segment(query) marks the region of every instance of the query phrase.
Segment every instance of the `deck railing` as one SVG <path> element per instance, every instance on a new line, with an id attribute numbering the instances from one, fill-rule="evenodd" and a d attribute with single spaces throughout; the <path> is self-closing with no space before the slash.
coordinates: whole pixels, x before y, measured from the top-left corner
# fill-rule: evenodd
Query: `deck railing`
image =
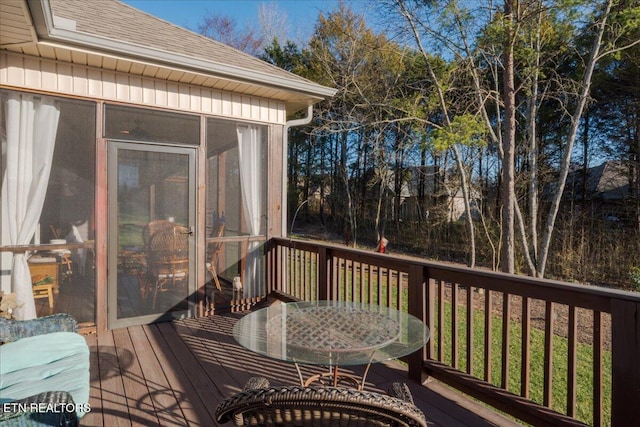
<path id="1" fill-rule="evenodd" d="M 299 299 L 326 299 L 370 302 L 406 310 L 424 320 L 431 330 L 431 337 L 425 349 L 407 358 L 410 377 L 422 382 L 431 376 L 522 421 L 536 425 L 640 425 L 640 294 L 598 287 L 566 283 L 468 268 L 391 254 L 382 254 L 318 242 L 272 238 L 267 251 L 267 292 L 277 291 Z"/>

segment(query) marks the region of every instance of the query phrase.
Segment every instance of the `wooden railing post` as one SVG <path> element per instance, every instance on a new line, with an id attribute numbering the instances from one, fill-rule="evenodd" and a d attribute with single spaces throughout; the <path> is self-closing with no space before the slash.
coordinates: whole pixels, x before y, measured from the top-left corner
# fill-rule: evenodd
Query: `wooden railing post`
<path id="1" fill-rule="evenodd" d="M 318 280 L 317 279 L 318 287 L 318 300 L 328 300 L 328 288 L 329 284 L 328 271 L 327 247 L 319 247 L 318 252 L 318 264 L 317 268 Z"/>
<path id="2" fill-rule="evenodd" d="M 612 332 L 612 367 L 611 426 L 640 426 L 640 372 L 640 361 L 637 357 L 640 353 L 640 303 L 613 298 L 611 310 Z"/>
<path id="3" fill-rule="evenodd" d="M 424 275 L 424 270 L 422 266 L 411 263 L 408 273 L 408 313 L 422 320 L 426 328 L 426 317 Z M 426 380 L 426 375 L 423 368 L 423 362 L 426 357 L 426 346 L 408 356 L 408 372 L 409 378 L 416 381 L 421 384 Z"/>
<path id="4" fill-rule="evenodd" d="M 273 276 L 274 272 L 273 263 L 273 253 L 276 246 L 270 239 L 265 244 L 265 252 L 266 264 L 265 279 L 266 295 L 268 296 L 272 293 L 273 289 Z"/>

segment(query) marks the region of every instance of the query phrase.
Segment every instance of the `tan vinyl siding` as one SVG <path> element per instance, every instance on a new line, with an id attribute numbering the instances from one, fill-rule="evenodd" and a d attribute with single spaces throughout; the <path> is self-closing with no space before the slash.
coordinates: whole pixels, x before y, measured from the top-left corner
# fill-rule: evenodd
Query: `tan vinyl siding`
<path id="1" fill-rule="evenodd" d="M 144 106 L 166 108 L 190 112 L 225 116 L 240 119 L 277 124 L 284 124 L 286 120 L 285 103 L 247 95 L 242 95 L 189 84 L 170 82 L 161 79 L 127 74 L 125 71 L 107 70 L 46 59 L 26 56 L 5 51 L 0 54 L 0 84 L 18 88 L 135 104 Z"/>

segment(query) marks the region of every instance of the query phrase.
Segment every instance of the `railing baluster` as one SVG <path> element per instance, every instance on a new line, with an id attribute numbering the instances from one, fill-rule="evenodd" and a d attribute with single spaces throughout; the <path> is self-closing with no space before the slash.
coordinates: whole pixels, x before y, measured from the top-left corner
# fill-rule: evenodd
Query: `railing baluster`
<path id="1" fill-rule="evenodd" d="M 403 294 L 402 290 L 403 276 L 405 274 L 399 271 L 396 271 L 396 287 L 397 291 L 396 304 L 396 309 L 401 310 L 402 310 L 402 298 Z"/>
<path id="2" fill-rule="evenodd" d="M 308 299 L 317 299 L 314 292 L 315 286 L 314 282 L 313 267 L 315 264 L 317 267 L 316 253 L 309 251 L 309 260 L 307 276 L 308 278 L 307 291 L 307 295 Z"/>
<path id="3" fill-rule="evenodd" d="M 567 388 L 567 415 L 574 417 L 576 413 L 576 380 L 577 358 L 577 337 L 576 314 L 576 310 L 575 306 L 568 306 L 568 343 Z"/>
<path id="4" fill-rule="evenodd" d="M 294 289 L 294 295 L 300 296 L 300 271 L 301 251 L 298 249 L 294 249 L 294 258 L 295 262 L 294 267 L 294 272 L 292 288 Z"/>
<path id="5" fill-rule="evenodd" d="M 326 247 L 321 247 L 318 252 L 317 275 L 317 279 L 318 283 L 317 285 L 318 299 L 323 300 L 327 300 L 331 298 L 330 288 L 331 286 L 328 279 L 333 276 L 329 262 L 327 253 L 328 251 Z"/>
<path id="6" fill-rule="evenodd" d="M 339 256 L 335 256 L 334 266 L 334 273 L 336 277 L 335 300 L 342 300 L 342 265 L 343 261 Z"/>
<path id="7" fill-rule="evenodd" d="M 426 316 L 428 324 L 427 326 L 430 328 L 431 336 L 427 344 L 427 351 L 426 358 L 432 358 L 434 354 L 434 340 L 433 336 L 435 324 L 435 291 L 436 281 L 431 278 L 428 279 L 426 299 L 427 311 Z"/>
<path id="8" fill-rule="evenodd" d="M 359 262 L 358 265 L 359 280 L 360 296 L 360 301 L 362 302 L 366 302 L 370 303 L 370 301 L 367 301 L 365 292 L 364 277 L 364 270 L 363 272 L 364 264 L 361 262 Z"/>
<path id="9" fill-rule="evenodd" d="M 292 292 L 291 287 L 291 283 L 294 265 L 292 253 L 294 248 L 288 247 L 286 257 L 287 255 L 288 263 L 287 270 L 286 287 L 283 292 L 291 293 Z"/>
<path id="10" fill-rule="evenodd" d="M 593 426 L 599 426 L 603 425 L 603 360 L 602 348 L 603 344 L 602 329 L 602 313 L 594 310 L 593 315 L 593 400 Z"/>
<path id="11" fill-rule="evenodd" d="M 484 320 L 485 324 L 484 339 L 484 380 L 490 383 L 492 375 L 492 335 L 492 291 L 488 290 L 485 294 L 485 301 Z"/>
<path id="12" fill-rule="evenodd" d="M 371 265 L 367 263 L 366 266 L 366 271 L 367 279 L 366 283 L 368 284 L 368 301 L 369 303 L 373 303 L 373 294 L 374 290 L 371 273 Z"/>
<path id="13" fill-rule="evenodd" d="M 452 318 L 451 325 L 451 353 L 452 361 L 451 365 L 458 370 L 458 329 L 459 331 L 458 322 L 458 297 L 459 285 L 456 283 L 451 283 L 451 313 Z"/>
<path id="14" fill-rule="evenodd" d="M 553 344 L 554 324 L 553 303 L 549 301 L 546 302 L 545 317 L 545 333 L 544 356 L 544 369 L 543 392 L 543 405 L 549 407 L 550 407 L 552 400 L 552 384 L 553 362 Z"/>
<path id="15" fill-rule="evenodd" d="M 392 289 L 391 284 L 391 269 L 389 268 L 385 268 L 384 271 L 385 282 L 385 286 L 387 289 L 387 307 L 391 307 L 391 293 Z"/>
<path id="16" fill-rule="evenodd" d="M 320 270 L 322 262 L 320 255 L 321 249 L 316 255 L 315 253 L 316 263 L 317 269 L 316 274 L 313 275 L 313 280 L 314 284 L 313 286 L 314 294 L 313 293 L 314 299 L 322 300 L 321 295 L 320 288 L 321 283 L 319 277 L 318 271 Z M 326 264 L 324 269 L 326 272 Z M 326 293 L 326 286 L 325 288 L 325 295 Z M 326 260 L 323 261 L 326 263 Z"/>
<path id="17" fill-rule="evenodd" d="M 303 253 L 302 286 L 302 299 L 305 300 L 309 297 L 308 291 L 308 269 L 309 263 L 308 258 L 310 255 L 309 251 L 304 251 Z"/>
<path id="18" fill-rule="evenodd" d="M 506 390 L 509 390 L 509 377 L 510 355 L 510 345 L 511 341 L 510 334 L 510 311 L 511 303 L 510 305 L 511 298 L 509 293 L 503 293 L 502 323 L 502 347 L 501 376 L 501 387 Z"/>
<path id="19" fill-rule="evenodd" d="M 382 305 L 382 293 L 381 272 L 381 267 L 378 265 L 376 268 L 377 289 L 377 301 L 376 301 L 378 305 Z"/>
<path id="20" fill-rule="evenodd" d="M 345 302 L 349 300 L 349 296 L 348 273 L 348 260 L 345 258 L 341 258 L 342 285 L 342 298 Z"/>
<path id="21" fill-rule="evenodd" d="M 356 263 L 353 259 L 350 262 L 350 272 L 351 280 L 350 278 L 351 294 L 351 301 L 357 301 L 356 294 L 356 284 L 355 275 Z"/>
<path id="22" fill-rule="evenodd" d="M 475 335 L 475 331 L 473 323 L 474 315 L 474 292 L 472 286 L 467 286 L 466 311 L 466 322 L 467 326 L 466 339 L 466 373 L 473 375 L 473 366 L 474 344 L 473 336 Z"/>
<path id="23" fill-rule="evenodd" d="M 444 318 L 445 314 L 444 312 L 445 308 L 444 297 L 444 285 L 442 281 L 438 279 L 438 344 L 438 360 L 444 363 L 444 324 L 445 326 Z"/>
<path id="24" fill-rule="evenodd" d="M 313 266 L 318 264 L 314 263 L 315 258 L 315 254 L 309 250 L 308 261 L 307 280 L 308 282 L 306 286 L 306 293 L 307 299 L 315 299 L 313 289 L 314 289 L 313 280 Z"/>
<path id="25" fill-rule="evenodd" d="M 522 397 L 529 398 L 530 386 L 530 336 L 531 332 L 530 327 L 530 299 L 526 297 L 522 297 L 522 332 L 521 363 L 521 381 L 520 379 L 521 387 L 520 394 Z"/>
<path id="26" fill-rule="evenodd" d="M 310 296 L 310 281 L 311 271 L 312 253 L 309 251 L 305 251 L 304 275 L 303 284 L 303 295 L 304 295 L 303 299 L 308 299 Z"/>

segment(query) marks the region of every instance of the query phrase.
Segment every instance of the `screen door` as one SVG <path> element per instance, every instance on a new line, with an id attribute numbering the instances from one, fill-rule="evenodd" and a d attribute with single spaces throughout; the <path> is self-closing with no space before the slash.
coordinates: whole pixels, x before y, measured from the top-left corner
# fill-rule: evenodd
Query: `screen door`
<path id="1" fill-rule="evenodd" d="M 108 156 L 108 198 L 109 208 L 108 271 L 108 311 L 109 329 L 191 316 L 194 309 L 195 293 L 194 257 L 195 251 L 195 149 L 189 148 L 114 141 L 109 141 Z"/>

